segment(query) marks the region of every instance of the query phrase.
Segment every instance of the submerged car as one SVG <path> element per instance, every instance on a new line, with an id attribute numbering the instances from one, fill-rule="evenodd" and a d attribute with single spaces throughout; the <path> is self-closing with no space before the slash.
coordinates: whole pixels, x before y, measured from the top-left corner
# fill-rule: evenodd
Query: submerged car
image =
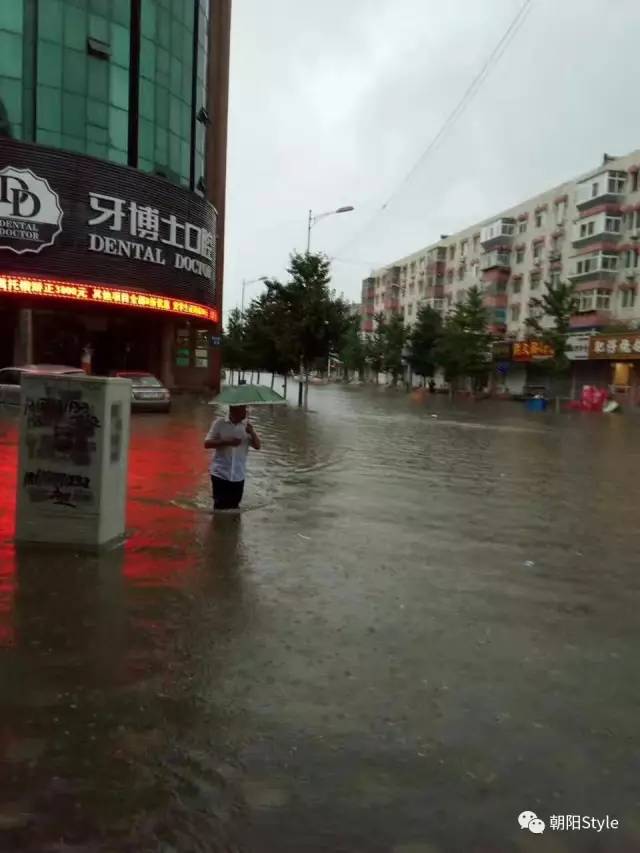
<path id="1" fill-rule="evenodd" d="M 20 401 L 20 388 L 23 375 L 27 373 L 40 373 L 54 376 L 71 375 L 86 375 L 81 368 L 63 365 L 35 364 L 0 369 L 0 403 L 9 406 L 19 407 Z"/>
<path id="2" fill-rule="evenodd" d="M 132 385 L 131 400 L 132 411 L 144 411 L 169 412 L 171 405 L 171 393 L 154 375 L 147 372 L 129 371 L 118 371 L 112 375 L 130 380 Z"/>

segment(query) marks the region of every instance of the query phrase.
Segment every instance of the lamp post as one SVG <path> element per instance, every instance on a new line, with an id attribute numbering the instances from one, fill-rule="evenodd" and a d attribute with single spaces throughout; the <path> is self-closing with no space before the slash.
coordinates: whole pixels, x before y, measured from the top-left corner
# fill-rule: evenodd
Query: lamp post
<path id="1" fill-rule="evenodd" d="M 315 215 L 310 208 L 308 216 L 307 241 L 307 254 L 310 254 L 311 232 L 312 227 L 320 220 L 330 216 L 353 211 L 354 207 L 350 205 L 346 206 L 343 206 L 338 209 Z"/>

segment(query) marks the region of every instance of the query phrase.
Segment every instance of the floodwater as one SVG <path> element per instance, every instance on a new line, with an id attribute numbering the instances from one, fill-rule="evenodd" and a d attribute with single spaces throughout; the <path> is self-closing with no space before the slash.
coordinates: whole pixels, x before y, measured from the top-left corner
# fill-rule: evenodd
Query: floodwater
<path id="1" fill-rule="evenodd" d="M 640 767 L 638 749 L 640 598 L 640 421 L 633 416 L 529 415 L 516 403 L 414 404 L 402 393 L 374 388 L 312 387 L 308 413 L 292 407 L 253 412 L 265 449 L 252 455 L 243 514 L 211 516 L 202 437 L 215 410 L 199 401 L 179 400 L 171 416 L 134 416 L 130 465 L 129 537 L 124 548 L 98 558 L 50 551 L 15 551 L 12 543 L 16 428 L 12 420 L 0 420 L 0 851 L 331 853 L 436 853 L 440 851 L 640 851 Z M 582 815 L 619 820 L 618 830 L 553 831 L 550 816 Z M 518 827 L 517 815 L 532 810 L 548 825 L 543 835 Z"/>

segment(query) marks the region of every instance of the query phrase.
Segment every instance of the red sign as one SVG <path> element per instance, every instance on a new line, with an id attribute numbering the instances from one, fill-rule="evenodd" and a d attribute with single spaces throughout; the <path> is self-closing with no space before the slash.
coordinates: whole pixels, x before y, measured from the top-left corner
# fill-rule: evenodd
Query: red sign
<path id="1" fill-rule="evenodd" d="M 530 341 L 513 342 L 513 360 L 517 362 L 526 362 L 553 358 L 554 354 L 554 349 L 549 345 L 541 341 L 532 340 Z"/>
<path id="2" fill-rule="evenodd" d="M 143 293 L 127 289 L 84 283 L 65 283 L 41 279 L 8 277 L 0 276 L 0 294 L 67 300 L 98 304 L 108 304 L 120 307 L 155 311 L 192 317 L 214 323 L 219 319 L 217 309 L 204 306 L 192 302 L 149 293 Z"/>

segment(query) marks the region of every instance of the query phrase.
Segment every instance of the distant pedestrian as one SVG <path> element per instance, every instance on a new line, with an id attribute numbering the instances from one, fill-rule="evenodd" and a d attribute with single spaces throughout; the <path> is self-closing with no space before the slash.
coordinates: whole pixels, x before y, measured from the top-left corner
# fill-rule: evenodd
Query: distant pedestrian
<path id="1" fill-rule="evenodd" d="M 261 441 L 252 424 L 247 419 L 247 407 L 238 405 L 230 406 L 227 418 L 218 418 L 213 422 L 205 439 L 204 447 L 215 451 L 209 467 L 211 478 L 214 510 L 237 509 L 243 497 L 247 457 L 250 446 L 258 451 L 261 446 Z"/>
<path id="2" fill-rule="evenodd" d="M 430 378 L 428 382 L 428 386 L 430 394 L 435 394 L 436 390 L 436 384 L 434 379 Z"/>

